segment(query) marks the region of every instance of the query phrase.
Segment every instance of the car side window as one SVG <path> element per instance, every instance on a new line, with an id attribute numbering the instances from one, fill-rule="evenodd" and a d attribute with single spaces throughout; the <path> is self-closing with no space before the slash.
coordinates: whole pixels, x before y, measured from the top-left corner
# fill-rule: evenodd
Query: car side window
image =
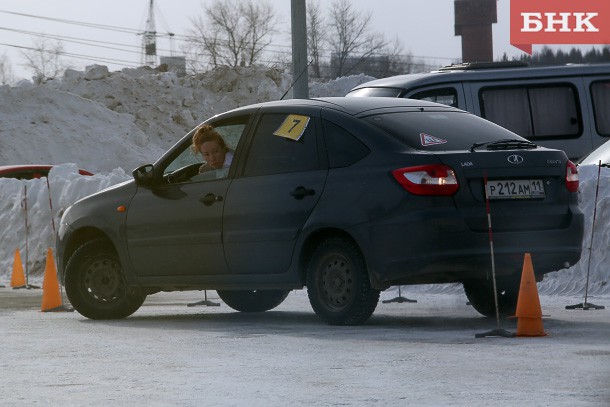
<path id="1" fill-rule="evenodd" d="M 345 129 L 327 120 L 323 120 L 323 126 L 326 145 L 330 167 L 335 168 L 347 167 L 359 161 L 370 153 L 369 148 Z"/>
<path id="2" fill-rule="evenodd" d="M 193 182 L 198 181 L 214 179 L 227 178 L 234 154 L 248 122 L 249 116 L 245 116 L 211 124 L 220 136 L 221 136 L 225 143 L 228 150 L 225 159 L 229 166 L 201 173 L 200 174 L 199 170 L 204 161 L 201 153 L 193 150 L 190 143 L 195 130 L 191 132 L 189 136 L 185 141 L 182 147 L 182 152 L 164 169 L 164 175 L 169 183 Z"/>
<path id="3" fill-rule="evenodd" d="M 582 132 L 581 121 L 576 92 L 571 85 L 563 84 L 556 84 L 548 86 L 528 86 L 493 88 L 485 88 L 480 91 L 480 98 L 483 117 L 520 135 L 529 139 L 574 138 L 579 136 Z"/>
<path id="4" fill-rule="evenodd" d="M 408 98 L 438 103 L 454 107 L 458 107 L 458 99 L 457 90 L 452 87 L 447 88 L 443 88 L 428 90 L 416 93 L 412 95 L 408 96 Z"/>
<path id="5" fill-rule="evenodd" d="M 599 135 L 610 136 L 610 81 L 601 81 L 599 82 L 595 82 L 591 84 L 591 91 L 593 106 L 596 127 Z"/>
<path id="6" fill-rule="evenodd" d="M 300 115 L 285 114 L 268 114 L 262 115 L 256 128 L 245 166 L 244 176 L 254 176 L 315 170 L 319 168 L 319 160 L 314 119 Z"/>

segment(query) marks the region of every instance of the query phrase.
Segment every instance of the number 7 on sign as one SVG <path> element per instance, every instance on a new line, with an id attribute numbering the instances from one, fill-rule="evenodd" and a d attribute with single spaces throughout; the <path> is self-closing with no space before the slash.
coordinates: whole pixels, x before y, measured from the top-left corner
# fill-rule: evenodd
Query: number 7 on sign
<path id="1" fill-rule="evenodd" d="M 298 141 L 303 134 L 309 122 L 310 118 L 311 117 L 299 115 L 290 114 L 292 115 L 288 115 L 279 128 L 273 133 L 274 135 Z"/>

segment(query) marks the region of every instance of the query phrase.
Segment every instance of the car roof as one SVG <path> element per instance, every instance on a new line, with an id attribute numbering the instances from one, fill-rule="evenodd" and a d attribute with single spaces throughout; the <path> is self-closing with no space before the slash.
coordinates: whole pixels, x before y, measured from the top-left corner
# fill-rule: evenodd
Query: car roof
<path id="1" fill-rule="evenodd" d="M 581 64 L 538 67 L 509 67 L 503 68 L 469 69 L 465 68 L 447 69 L 425 73 L 399 75 L 370 81 L 354 87 L 352 91 L 357 89 L 373 87 L 382 87 L 406 89 L 431 84 L 438 84 L 452 82 L 499 80 L 547 78 L 570 76 L 583 76 L 601 74 L 608 74 L 610 70 L 610 64 L 604 63 L 600 64 Z"/>
<path id="2" fill-rule="evenodd" d="M 392 98 L 359 98 L 337 97 L 322 97 L 324 98 L 300 99 L 292 99 L 259 103 L 232 110 L 232 112 L 259 107 L 263 108 L 299 106 L 316 107 L 338 110 L 351 115 L 357 115 L 381 109 L 402 109 L 409 108 L 413 109 L 426 108 L 442 109 L 444 111 L 452 110 L 457 111 L 461 110 L 445 105 L 431 102 L 410 99 Z"/>

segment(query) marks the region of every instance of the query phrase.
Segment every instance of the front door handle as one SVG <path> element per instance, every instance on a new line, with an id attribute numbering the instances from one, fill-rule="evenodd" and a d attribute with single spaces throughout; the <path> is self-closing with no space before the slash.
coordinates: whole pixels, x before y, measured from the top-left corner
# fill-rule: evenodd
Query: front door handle
<path id="1" fill-rule="evenodd" d="M 311 196 L 315 194 L 315 190 L 306 188 L 302 186 L 299 186 L 292 191 L 291 190 L 290 195 L 294 197 L 295 199 L 300 200 L 304 198 L 306 196 Z"/>
<path id="2" fill-rule="evenodd" d="M 216 202 L 220 202 L 224 199 L 222 198 L 224 197 L 215 195 L 212 193 L 208 193 L 203 197 L 199 199 L 201 203 L 202 203 L 207 206 L 210 206 Z"/>

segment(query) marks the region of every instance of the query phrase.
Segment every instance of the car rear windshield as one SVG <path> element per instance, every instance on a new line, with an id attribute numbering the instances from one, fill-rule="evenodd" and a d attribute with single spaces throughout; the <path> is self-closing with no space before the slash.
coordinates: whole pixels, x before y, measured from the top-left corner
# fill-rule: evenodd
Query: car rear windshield
<path id="1" fill-rule="evenodd" d="M 487 142 L 506 139 L 525 140 L 519 136 L 495 124 L 471 114 L 462 112 L 427 111 L 396 112 L 380 114 L 363 117 L 366 121 L 383 130 L 412 148 L 429 151 L 440 151 L 463 150 L 469 149 L 475 143 Z"/>

